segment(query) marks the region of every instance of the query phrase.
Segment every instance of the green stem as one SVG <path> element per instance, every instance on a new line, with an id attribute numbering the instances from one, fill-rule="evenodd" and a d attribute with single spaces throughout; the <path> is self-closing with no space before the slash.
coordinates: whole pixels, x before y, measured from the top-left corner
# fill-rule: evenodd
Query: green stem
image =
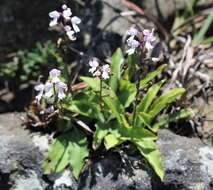
<path id="1" fill-rule="evenodd" d="M 142 73 L 141 70 L 141 66 L 143 63 L 143 49 L 138 57 L 138 65 L 139 68 L 138 71 L 136 67 L 137 65 L 136 63 L 135 66 L 136 82 L 136 94 L 133 110 L 133 126 L 135 126 L 136 118 L 137 110 L 138 100 L 140 92 L 140 82 Z"/>
<path id="2" fill-rule="evenodd" d="M 55 84 L 53 84 L 54 98 L 54 106 L 55 108 L 58 100 L 58 99 L 56 91 Z"/>
<path id="3" fill-rule="evenodd" d="M 133 126 L 135 126 L 136 118 L 137 107 L 138 101 L 139 91 L 140 85 L 140 81 L 139 77 L 137 77 L 138 79 L 137 78 L 136 89 L 136 95 L 134 104 L 133 113 Z"/>
<path id="4" fill-rule="evenodd" d="M 100 100 L 99 105 L 100 103 L 100 109 L 102 110 L 103 109 L 102 104 L 102 89 L 103 85 L 102 78 L 100 78 L 100 93 L 99 91 Z"/>

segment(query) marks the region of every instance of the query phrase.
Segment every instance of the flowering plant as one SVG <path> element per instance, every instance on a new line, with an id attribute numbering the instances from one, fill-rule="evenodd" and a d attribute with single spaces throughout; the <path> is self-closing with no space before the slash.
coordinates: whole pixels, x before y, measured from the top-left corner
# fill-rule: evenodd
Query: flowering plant
<path id="1" fill-rule="evenodd" d="M 161 180 L 163 180 L 164 174 L 160 154 L 155 142 L 157 138 L 156 132 L 160 127 L 164 126 L 170 122 L 175 122 L 180 119 L 187 117 L 191 115 L 191 111 L 187 109 L 181 109 L 175 113 L 163 115 L 159 117 L 164 109 L 186 91 L 182 88 L 172 89 L 164 93 L 160 93 L 161 86 L 165 83 L 164 79 L 151 85 L 149 84 L 164 69 L 166 65 L 161 65 L 155 70 L 141 77 L 144 65 L 147 64 L 145 60 L 147 60 L 146 53 L 152 49 L 154 40 L 154 30 L 144 30 L 141 32 L 134 28 L 130 28 L 127 32 L 127 44 L 129 48 L 127 51 L 128 57 L 126 61 L 120 48 L 113 55 L 110 64 L 104 64 L 97 58 L 90 58 L 88 65 L 92 77 L 79 77 L 83 82 L 83 87 L 74 92 L 72 87 L 66 85 L 62 80 L 60 71 L 56 69 L 51 70 L 49 80 L 44 84 L 37 85 L 35 89 L 38 93 L 36 97 L 37 105 L 43 101 L 49 112 L 57 112 L 56 128 L 54 134 L 55 139 L 49 149 L 48 155 L 43 165 L 45 174 L 62 171 L 66 167 L 70 167 L 75 177 L 78 178 L 86 160 L 96 150 L 104 147 L 109 150 L 126 142 L 131 143 L 135 146 L 143 157 L 147 160 Z M 61 16 L 63 24 L 71 21 L 74 33 L 79 31 L 76 25 L 78 22 L 72 21 L 71 14 L 71 10 L 65 5 L 62 6 L 63 12 L 54 11 L 50 13 L 51 20 L 50 27 L 57 25 Z M 89 139 L 92 139 L 92 143 L 88 143 Z"/>

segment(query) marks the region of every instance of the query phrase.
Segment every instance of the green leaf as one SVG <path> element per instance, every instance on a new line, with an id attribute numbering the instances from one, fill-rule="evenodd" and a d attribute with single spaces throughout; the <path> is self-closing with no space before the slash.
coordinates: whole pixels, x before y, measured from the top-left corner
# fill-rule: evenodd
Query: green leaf
<path id="1" fill-rule="evenodd" d="M 134 101 L 137 91 L 136 93 L 136 85 L 127 80 L 120 80 L 119 83 L 119 99 L 122 104 L 125 108 L 130 106 L 129 105 Z"/>
<path id="2" fill-rule="evenodd" d="M 131 127 L 133 126 L 126 128 L 128 127 L 125 127 L 119 123 L 114 123 L 114 129 L 109 132 L 112 133 L 116 134 L 116 136 L 121 138 L 121 137 L 127 140 L 127 139 L 132 140 L 136 139 L 139 140 L 155 140 L 157 139 L 156 135 L 152 132 L 146 129 L 141 126 L 137 126 Z M 119 133 L 120 135 L 120 136 L 118 135 Z"/>
<path id="3" fill-rule="evenodd" d="M 97 92 L 100 91 L 100 80 L 95 78 L 87 77 L 80 77 L 80 79 L 89 85 L 93 90 Z"/>
<path id="4" fill-rule="evenodd" d="M 144 140 L 155 140 L 157 139 L 156 135 L 152 132 L 142 127 L 135 127 L 137 126 L 133 127 L 129 130 L 123 131 L 123 136 L 126 137 L 130 137 L 131 139 Z"/>
<path id="5" fill-rule="evenodd" d="M 48 155 L 43 164 L 44 173 L 47 174 L 53 173 L 60 172 L 68 165 L 68 156 L 69 158 L 68 152 L 66 148 L 68 145 L 68 141 L 67 143 L 66 139 L 62 139 L 61 137 L 57 138 L 56 138 L 54 142 L 50 147 L 49 150 Z"/>
<path id="6" fill-rule="evenodd" d="M 104 83 L 103 84 L 103 98 L 102 96 L 103 101 L 108 108 L 112 115 L 117 118 L 118 122 L 119 120 L 120 124 L 122 124 L 127 127 L 129 127 L 128 123 L 125 118 L 124 115 L 122 115 L 124 112 L 124 108 L 120 102 L 118 98 L 114 92 L 115 91 L 110 90 L 108 86 Z M 88 77 L 81 77 L 81 79 L 85 82 L 95 91 L 99 91 L 100 89 L 100 80 L 95 79 Z M 104 95 L 105 94 L 107 95 Z"/>
<path id="7" fill-rule="evenodd" d="M 70 102 L 70 104 L 62 106 L 66 109 L 72 112 L 81 114 L 82 115 L 91 118 L 97 119 L 102 122 L 106 121 L 105 120 L 103 115 L 100 109 L 100 105 L 93 102 L 83 99 L 81 100 L 74 100 Z"/>
<path id="8" fill-rule="evenodd" d="M 213 13 L 210 13 L 206 19 L 200 30 L 195 36 L 193 41 L 196 45 L 197 44 L 204 40 L 205 35 L 211 25 L 213 21 Z"/>
<path id="9" fill-rule="evenodd" d="M 137 112 L 146 112 L 156 96 L 160 89 L 162 85 L 165 81 L 166 80 L 161 80 L 161 81 L 157 83 L 150 87 L 148 91 L 143 98 L 139 105 L 138 104 Z"/>
<path id="10" fill-rule="evenodd" d="M 185 91 L 185 89 L 183 88 L 177 88 L 170 90 L 167 92 L 163 94 L 158 98 L 156 99 L 150 108 L 148 113 L 154 118 L 155 116 L 167 106 L 174 101 L 175 101 L 178 96 L 182 95 Z"/>
<path id="11" fill-rule="evenodd" d="M 127 128 L 129 128 L 130 127 L 124 115 L 123 116 L 124 110 L 124 109 L 117 97 L 115 96 L 114 98 L 106 97 L 103 98 L 103 100 L 105 104 L 109 109 L 109 110 L 113 116 L 117 119 L 119 123 Z"/>
<path id="12" fill-rule="evenodd" d="M 140 140 L 142 141 L 136 141 L 134 142 L 136 145 L 141 154 L 142 154 L 152 167 L 157 175 L 159 176 L 162 181 L 163 181 L 164 176 L 164 172 L 162 163 L 159 150 L 158 149 L 155 142 L 151 141 L 146 141 Z"/>
<path id="13" fill-rule="evenodd" d="M 145 78 L 140 81 L 140 88 L 145 88 L 147 86 L 148 82 L 155 78 L 156 76 L 162 72 L 162 71 L 166 66 L 166 64 L 164 64 L 160 66 L 155 70 L 149 73 L 145 76 Z"/>
<path id="14" fill-rule="evenodd" d="M 107 123 L 105 123 L 97 122 L 96 124 L 96 128 L 93 138 L 93 149 L 96 150 L 101 144 L 104 138 L 110 131 L 112 126 L 113 126 L 113 122 L 111 121 Z"/>
<path id="15" fill-rule="evenodd" d="M 89 154 L 89 152 L 87 148 L 87 142 L 86 138 L 81 132 L 77 130 L 76 131 L 72 131 L 67 133 L 60 136 L 55 139 L 54 143 L 50 146 L 49 150 L 48 155 L 43 164 L 44 173 L 47 174 L 61 172 L 65 167 L 70 166 L 75 177 L 78 178 L 81 171 L 84 165 L 84 160 Z"/>
<path id="16" fill-rule="evenodd" d="M 158 131 L 158 129 L 166 125 L 171 122 L 176 122 L 181 119 L 187 118 L 193 115 L 193 113 L 191 109 L 183 109 L 175 113 L 171 114 L 168 115 L 160 119 L 153 125 L 152 130 L 156 132 Z"/>
<path id="17" fill-rule="evenodd" d="M 152 119 L 151 115 L 148 114 L 144 112 L 140 112 L 140 114 L 139 112 L 137 118 L 136 122 L 137 120 L 136 126 L 138 126 L 138 127 L 143 124 L 147 127 L 151 129 L 151 125 L 150 127 L 152 120 Z"/>
<path id="18" fill-rule="evenodd" d="M 121 65 L 123 61 L 123 56 L 122 52 L 120 48 L 118 48 L 112 56 L 111 68 L 112 76 L 110 78 L 109 85 L 114 92 L 116 92 L 118 87 L 118 81 L 120 80 L 121 74 Z"/>
<path id="19" fill-rule="evenodd" d="M 123 138 L 116 137 L 115 134 L 111 133 L 113 134 L 107 134 L 109 135 L 105 136 L 104 140 L 104 144 L 107 150 L 108 150 L 121 144 L 125 141 L 121 139 Z"/>

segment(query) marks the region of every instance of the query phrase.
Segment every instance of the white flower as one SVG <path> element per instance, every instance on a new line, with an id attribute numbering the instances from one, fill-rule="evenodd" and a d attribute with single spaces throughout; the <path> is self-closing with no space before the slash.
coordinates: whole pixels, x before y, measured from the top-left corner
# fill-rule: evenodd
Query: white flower
<path id="1" fill-rule="evenodd" d="M 95 58 L 94 58 L 89 61 L 89 65 L 91 68 L 89 70 L 90 74 L 91 72 L 93 76 L 99 78 L 101 77 L 103 79 L 108 79 L 109 77 L 109 75 L 111 71 L 109 65 L 105 64 L 107 65 L 100 66 L 98 60 Z"/>
<path id="2" fill-rule="evenodd" d="M 133 27 L 132 27 L 128 30 L 127 30 L 126 34 L 130 36 L 136 36 L 138 34 L 138 30 Z"/>
<path id="3" fill-rule="evenodd" d="M 129 54 L 129 55 L 134 54 L 134 53 L 136 49 L 137 48 L 141 45 L 140 44 L 136 39 L 135 41 L 134 36 L 132 36 L 127 40 L 127 44 L 130 48 L 125 52 Z"/>
<path id="4" fill-rule="evenodd" d="M 57 11 L 53 11 L 49 13 L 49 17 L 52 19 L 49 24 L 50 27 L 52 27 L 58 24 L 58 20 L 60 16 L 60 13 Z"/>
<path id="5" fill-rule="evenodd" d="M 54 95 L 53 84 L 53 83 L 49 81 L 45 84 L 45 88 L 44 91 L 45 89 L 45 94 L 43 95 L 47 98 L 49 98 L 53 96 Z"/>
<path id="6" fill-rule="evenodd" d="M 102 68 L 102 78 L 105 80 L 109 78 L 109 73 L 110 75 L 111 70 L 109 66 L 110 65 L 105 64 L 107 65 L 103 65 Z"/>
<path id="7" fill-rule="evenodd" d="M 62 14 L 65 19 L 66 20 L 70 20 L 71 18 L 72 13 L 70 8 L 66 7 L 68 6 L 64 4 L 65 5 L 62 5 L 63 12 L 62 13 Z"/>
<path id="8" fill-rule="evenodd" d="M 51 76 L 51 81 L 54 83 L 56 83 L 60 81 L 59 76 L 61 75 L 61 71 L 57 69 L 52 69 L 49 73 L 50 78 Z"/>
<path id="9" fill-rule="evenodd" d="M 56 90 L 58 97 L 60 100 L 64 98 L 66 96 L 64 92 L 67 90 L 67 85 L 64 83 L 60 81 L 61 82 L 59 82 L 55 84 Z"/>
<path id="10" fill-rule="evenodd" d="M 80 30 L 78 26 L 78 24 L 82 23 L 81 22 L 81 19 L 79 17 L 75 16 L 71 18 L 71 22 L 73 27 L 73 29 L 76 33 L 80 32 Z"/>
<path id="11" fill-rule="evenodd" d="M 59 79 L 60 75 L 61 75 L 61 71 L 57 69 L 52 69 L 49 73 L 50 80 L 48 80 L 45 84 L 42 84 L 35 86 L 35 90 L 39 92 L 37 96 L 36 97 L 37 101 L 40 101 L 41 97 L 44 95 L 45 98 L 48 99 L 54 97 L 52 96 L 57 96 L 59 100 L 63 99 L 66 95 L 65 96 L 65 91 L 67 91 L 67 85 Z M 48 112 L 52 112 L 54 111 L 54 107 L 50 107 L 45 111 Z"/>
<path id="12" fill-rule="evenodd" d="M 44 84 L 40 84 L 34 87 L 34 88 L 37 92 L 38 90 L 38 93 L 36 97 L 35 97 L 38 103 L 40 101 L 43 95 L 45 87 Z"/>
<path id="13" fill-rule="evenodd" d="M 99 61 L 98 63 L 97 59 L 94 58 L 89 61 L 89 65 L 91 68 L 90 67 L 89 72 L 93 74 L 97 69 L 99 66 Z"/>
<path id="14" fill-rule="evenodd" d="M 98 79 L 101 75 L 101 71 L 99 70 L 98 70 L 94 72 L 93 75 L 94 77 L 98 77 Z"/>
<path id="15" fill-rule="evenodd" d="M 66 4 L 63 4 L 62 7 L 63 10 L 66 10 L 68 8 Z"/>
<path id="16" fill-rule="evenodd" d="M 152 49 L 153 47 L 151 43 L 154 41 L 155 41 L 155 37 L 153 36 L 154 30 L 153 28 L 151 32 L 149 32 L 151 31 L 146 29 L 144 30 L 143 31 L 145 46 L 145 47 L 148 51 Z"/>
<path id="17" fill-rule="evenodd" d="M 76 37 L 74 36 L 75 32 L 73 31 L 69 25 L 66 25 L 64 28 L 66 32 L 66 34 L 71 41 L 72 39 L 72 41 L 76 40 Z"/>

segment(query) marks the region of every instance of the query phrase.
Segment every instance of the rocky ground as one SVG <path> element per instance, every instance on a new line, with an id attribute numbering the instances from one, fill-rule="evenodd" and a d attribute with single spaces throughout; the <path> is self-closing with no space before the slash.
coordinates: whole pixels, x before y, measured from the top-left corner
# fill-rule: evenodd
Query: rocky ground
<path id="1" fill-rule="evenodd" d="M 108 189 L 117 190 L 213 190 L 213 148 L 205 145 L 197 138 L 189 138 L 176 135 L 166 129 L 160 130 L 159 135 L 158 145 L 161 153 L 165 171 L 165 178 L 164 183 L 160 181 L 145 162 L 138 157 L 127 155 L 125 152 L 121 153 L 116 152 L 110 153 L 92 163 L 86 167 L 78 183 L 74 180 L 69 171 L 65 171 L 64 173 L 50 176 L 43 176 L 41 166 L 46 150 L 47 140 L 45 136 L 41 136 L 37 133 L 31 133 L 20 126 L 20 119 L 23 114 L 18 114 L 11 113 L 0 115 L 0 137 L 1 141 L 0 148 L 0 189 L 5 190 L 82 190 L 110 190 Z"/>
<path id="2" fill-rule="evenodd" d="M 158 145 L 162 156 L 165 172 L 165 179 L 162 183 L 147 165 L 145 161 L 136 156 L 128 155 L 124 152 L 120 153 L 116 152 L 110 153 L 101 158 L 94 161 L 86 167 L 78 183 L 77 183 L 68 170 L 61 174 L 46 176 L 43 175 L 41 165 L 47 150 L 48 142 L 46 136 L 42 136 L 38 133 L 31 133 L 20 126 L 20 118 L 23 114 L 8 113 L 0 115 L 0 190 L 90 190 L 171 190 L 213 190 L 213 148 L 204 144 L 197 138 L 190 138 L 177 135 L 165 129 L 159 132 L 159 136 Z M 0 61 L 8 61 L 17 50 L 23 49 L 32 48 L 37 41 L 44 41 L 55 38 L 52 32 L 48 31 L 48 12 L 55 9 L 57 2 L 44 2 L 40 0 L 33 2 L 25 0 L 10 1 L 6 0 L 2 0 L 0 4 L 0 20 L 1 24 L 0 33 Z M 122 45 L 123 36 L 128 28 L 132 25 L 132 21 L 125 18 L 119 15 L 119 10 L 126 11 L 127 7 L 119 0 L 94 0 L 92 1 L 85 1 L 88 5 L 82 9 L 80 5 L 75 7 L 75 13 L 82 18 L 82 35 L 77 43 L 77 48 L 89 55 L 94 55 L 99 57 L 111 55 L 115 48 Z M 185 0 L 168 1 L 166 0 L 149 0 L 147 6 L 149 12 L 158 17 L 164 26 L 167 27 L 169 22 L 174 18 L 175 1 L 178 9 L 182 9 L 186 4 Z M 206 143 L 212 144 L 213 133 L 212 112 L 212 104 L 207 104 L 202 100 L 200 104 L 205 107 L 201 114 L 208 113 L 207 118 L 200 132 Z M 74 57 L 73 63 L 81 66 L 84 61 L 81 57 L 76 57 L 74 52 L 70 52 L 70 57 Z M 136 18 L 144 24 L 148 24 L 141 17 Z M 213 3 L 210 1 L 202 0 L 204 2 Z M 159 7 L 154 5 L 159 4 Z"/>

